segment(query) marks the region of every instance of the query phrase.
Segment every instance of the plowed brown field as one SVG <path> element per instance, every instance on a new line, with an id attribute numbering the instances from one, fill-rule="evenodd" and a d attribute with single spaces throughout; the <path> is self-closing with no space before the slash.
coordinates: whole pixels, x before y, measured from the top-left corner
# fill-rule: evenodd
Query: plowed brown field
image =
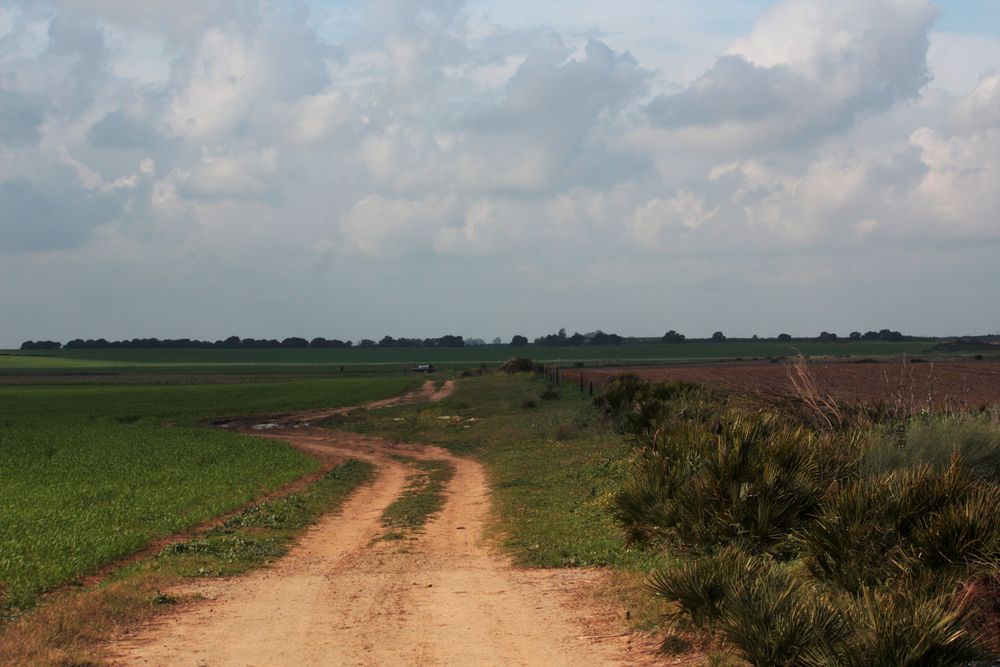
<path id="1" fill-rule="evenodd" d="M 820 391 L 847 403 L 884 401 L 906 403 L 915 407 L 948 405 L 957 408 L 969 408 L 1000 402 L 1000 361 L 991 360 L 967 361 L 898 361 L 808 362 L 807 367 Z M 577 382 L 582 372 L 585 382 L 593 381 L 598 386 L 610 377 L 623 373 L 634 373 L 648 380 L 666 382 L 686 380 L 721 388 L 746 391 L 769 396 L 791 395 L 793 389 L 789 376 L 790 366 L 785 363 L 747 362 L 683 365 L 669 367 L 588 369 L 567 371 L 566 380 Z"/>

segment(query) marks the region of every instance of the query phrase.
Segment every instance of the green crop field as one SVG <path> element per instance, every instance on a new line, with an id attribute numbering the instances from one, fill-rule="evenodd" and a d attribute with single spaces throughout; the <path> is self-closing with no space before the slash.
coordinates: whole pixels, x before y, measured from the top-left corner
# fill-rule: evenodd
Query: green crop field
<path id="1" fill-rule="evenodd" d="M 845 341 L 829 343 L 810 341 L 778 342 L 768 341 L 752 342 L 688 342 L 680 344 L 634 344 L 599 346 L 561 347 L 491 345 L 457 348 L 249 349 L 120 349 L 37 351 L 28 353 L 7 353 L 0 355 L 0 370 L 9 373 L 32 368 L 51 371 L 68 370 L 73 368 L 103 370 L 134 370 L 153 366 L 162 371 L 230 371 L 245 372 L 253 366 L 264 372 L 338 371 L 341 365 L 351 370 L 367 369 L 400 370 L 419 363 L 432 363 L 448 367 L 454 367 L 484 364 L 495 365 L 513 356 L 526 356 L 540 361 L 569 363 L 581 361 L 592 364 L 659 363 L 803 355 L 812 356 L 878 356 L 926 353 L 934 343 L 926 342 Z"/>
<path id="2" fill-rule="evenodd" d="M 386 377 L 358 379 L 306 379 L 260 383 L 145 386 L 0 386 L 0 605 L 29 606 L 38 593 L 142 548 L 152 540 L 219 515 L 317 468 L 314 460 L 283 444 L 197 426 L 198 421 L 210 417 L 349 405 L 397 394 L 420 383 L 414 378 Z"/>

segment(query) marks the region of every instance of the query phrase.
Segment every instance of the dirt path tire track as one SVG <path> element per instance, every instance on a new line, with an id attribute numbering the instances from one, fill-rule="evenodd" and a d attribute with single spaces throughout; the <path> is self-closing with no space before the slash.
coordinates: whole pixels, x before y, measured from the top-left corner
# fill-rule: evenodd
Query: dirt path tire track
<path id="1" fill-rule="evenodd" d="M 359 458 L 377 465 L 378 479 L 356 492 L 338 513 L 325 517 L 306 533 L 295 548 L 273 566 L 244 577 L 201 582 L 193 590 L 205 597 L 116 642 L 109 653 L 117 665 L 595 665 L 648 663 L 645 645 L 633 647 L 627 637 L 610 636 L 606 617 L 580 603 L 579 587 L 594 579 L 594 573 L 580 570 L 518 570 L 483 545 L 482 534 L 489 507 L 489 487 L 482 465 L 435 447 L 406 444 L 301 426 L 315 416 L 288 421 L 266 433 L 324 458 Z M 443 510 L 420 533 L 401 541 L 382 540 L 381 513 L 402 491 L 413 468 L 392 456 L 448 460 L 455 468 Z"/>

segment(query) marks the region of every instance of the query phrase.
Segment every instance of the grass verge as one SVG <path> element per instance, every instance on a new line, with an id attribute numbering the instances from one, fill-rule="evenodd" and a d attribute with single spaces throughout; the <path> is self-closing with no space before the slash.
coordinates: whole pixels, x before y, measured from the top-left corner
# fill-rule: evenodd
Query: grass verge
<path id="1" fill-rule="evenodd" d="M 397 499 L 384 510 L 381 519 L 382 526 L 389 530 L 382 539 L 402 539 L 409 533 L 421 530 L 429 518 L 441 510 L 444 504 L 444 489 L 455 474 L 455 468 L 450 462 L 442 460 L 423 460 L 404 457 L 392 457 L 414 466 L 417 470 L 409 476 L 405 490 Z"/>
<path id="2" fill-rule="evenodd" d="M 471 455 L 484 464 L 492 486 L 492 530 L 517 563 L 537 567 L 612 565 L 645 569 L 653 565 L 648 554 L 627 548 L 623 534 L 611 519 L 607 509 L 610 498 L 624 480 L 632 450 L 625 438 L 611 432 L 588 400 L 572 387 L 546 394 L 546 383 L 527 375 L 494 374 L 460 380 L 453 395 L 441 402 L 398 406 L 371 413 L 329 419 L 326 425 L 411 442 L 434 444 L 460 455 Z"/>
<path id="3" fill-rule="evenodd" d="M 398 406 L 374 413 L 335 418 L 326 422 L 329 426 L 411 442 L 435 444 L 459 455 L 473 456 L 485 466 L 491 485 L 492 509 L 489 530 L 506 553 L 520 566 L 545 567 L 607 566 L 613 584 L 601 597 L 619 610 L 627 626 L 645 631 L 656 626 L 666 607 L 647 593 L 644 584 L 647 571 L 665 565 L 669 559 L 661 553 L 631 549 L 607 509 L 630 469 L 633 447 L 624 437 L 614 433 L 589 400 L 574 387 L 550 388 L 542 381 L 526 374 L 494 374 L 461 379 L 453 396 L 438 403 Z"/>
<path id="4" fill-rule="evenodd" d="M 166 591 L 188 578 L 235 575 L 266 564 L 285 553 L 297 536 L 322 515 L 339 507 L 351 492 L 371 478 L 374 466 L 364 462 L 350 460 L 331 470 L 305 490 L 249 508 L 201 536 L 169 545 L 159 555 L 125 567 L 105 582 L 93 587 L 65 591 L 40 604 L 33 610 L 0 627 L 0 664 L 13 666 L 76 665 L 101 664 L 106 658 L 97 647 L 120 628 L 133 626 L 154 615 L 166 606 L 180 601 Z"/>

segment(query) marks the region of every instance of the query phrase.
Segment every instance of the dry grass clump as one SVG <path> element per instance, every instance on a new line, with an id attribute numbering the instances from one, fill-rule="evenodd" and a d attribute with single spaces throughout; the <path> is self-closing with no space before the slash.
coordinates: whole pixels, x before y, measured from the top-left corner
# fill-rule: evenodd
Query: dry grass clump
<path id="1" fill-rule="evenodd" d="M 159 581 L 153 577 L 146 577 L 141 580 L 112 583 L 96 589 L 70 593 L 53 604 L 43 604 L 28 614 L 12 621 L 0 629 L 0 664 L 27 667 L 99 664 L 102 657 L 94 648 L 123 628 L 133 626 L 155 613 Z"/>

